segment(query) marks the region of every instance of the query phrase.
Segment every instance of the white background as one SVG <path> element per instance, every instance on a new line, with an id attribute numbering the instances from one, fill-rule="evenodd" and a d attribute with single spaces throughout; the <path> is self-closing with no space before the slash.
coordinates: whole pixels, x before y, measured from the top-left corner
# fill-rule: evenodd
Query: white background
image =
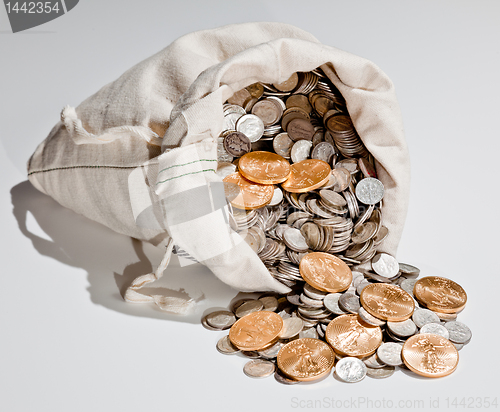
<path id="1" fill-rule="evenodd" d="M 363 403 L 349 403 L 351 399 L 397 405 L 402 399 L 409 410 L 415 400 L 446 408 L 446 398 L 466 398 L 466 405 L 479 406 L 477 398 L 498 396 L 498 318 L 499 256 L 498 181 L 500 66 L 500 1 L 292 1 L 182 1 L 82 0 L 69 14 L 26 32 L 11 34 L 4 7 L 0 8 L 0 217 L 1 221 L 0 354 L 0 410 L 5 411 L 57 411 L 284 410 L 297 410 L 316 400 L 316 409 L 328 409 L 332 398 L 343 403 L 347 409 L 365 410 Z M 212 308 L 226 307 L 237 292 L 222 284 L 204 267 L 179 268 L 175 260 L 164 285 L 171 289 L 206 294 L 194 315 L 186 318 L 166 315 L 154 307 L 126 304 L 118 293 L 135 275 L 146 273 L 159 263 L 161 251 L 117 234 L 62 207 L 27 183 L 25 162 L 54 125 L 64 104 L 76 105 L 135 64 L 160 50 L 179 36 L 189 32 L 228 24 L 260 20 L 288 22 L 308 31 L 324 43 L 371 59 L 388 74 L 395 84 L 403 115 L 412 164 L 411 204 L 397 259 L 420 267 L 423 275 L 443 275 L 460 283 L 468 293 L 467 309 L 458 317 L 472 328 L 474 340 L 461 351 L 457 372 L 437 381 L 399 372 L 387 380 L 366 379 L 359 384 L 343 384 L 331 376 L 317 384 L 281 386 L 274 379 L 252 380 L 242 373 L 245 358 L 224 356 L 215 351 L 215 343 L 225 332 L 207 332 L 198 321 Z"/>

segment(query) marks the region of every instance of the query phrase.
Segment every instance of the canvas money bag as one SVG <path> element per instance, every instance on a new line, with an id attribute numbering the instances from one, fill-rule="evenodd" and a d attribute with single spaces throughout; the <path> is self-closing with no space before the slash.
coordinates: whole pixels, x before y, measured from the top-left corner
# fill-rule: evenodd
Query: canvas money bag
<path id="1" fill-rule="evenodd" d="M 62 110 L 61 118 L 44 141 L 37 148 L 28 163 L 28 177 L 34 186 L 63 205 L 118 232 L 165 248 L 164 258 L 155 272 L 137 277 L 127 290 L 124 298 L 131 303 L 154 302 L 164 310 L 182 314 L 192 308 L 195 301 L 140 293 L 140 289 L 161 277 L 169 261 L 174 244 L 199 262 L 205 265 L 222 281 L 240 291 L 273 291 L 285 293 L 290 289 L 274 279 L 254 251 L 229 225 L 222 181 L 217 174 L 217 139 L 223 128 L 223 103 L 236 92 L 256 82 L 280 83 L 296 72 L 308 72 L 320 67 L 342 94 L 357 132 L 374 159 L 377 173 L 385 188 L 383 204 L 384 222 L 390 233 L 378 250 L 395 255 L 405 220 L 409 195 L 409 157 L 404 137 L 400 111 L 392 82 L 376 65 L 365 59 L 318 42 L 311 34 L 290 25 L 279 23 L 247 23 L 191 33 L 178 39 L 161 51 L 135 66 L 88 98 L 75 108 L 68 106 Z"/>

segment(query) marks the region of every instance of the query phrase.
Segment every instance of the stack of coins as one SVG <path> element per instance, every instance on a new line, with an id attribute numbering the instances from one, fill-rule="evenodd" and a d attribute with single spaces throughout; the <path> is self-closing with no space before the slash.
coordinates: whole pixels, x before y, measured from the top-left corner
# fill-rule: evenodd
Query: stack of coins
<path id="1" fill-rule="evenodd" d="M 319 379 L 328 375 L 334 366 L 337 377 L 345 382 L 357 382 L 367 375 L 376 378 L 387 378 L 399 367 L 430 377 L 444 376 L 454 371 L 458 362 L 458 352 L 471 338 L 470 329 L 455 319 L 466 303 L 466 292 L 450 279 L 430 277 L 417 280 L 420 271 L 413 266 L 399 263 L 393 256 L 376 251 L 389 233 L 383 224 L 382 205 L 384 186 L 377 178 L 373 159 L 358 135 L 349 116 L 343 97 L 319 68 L 309 73 L 296 73 L 280 84 L 256 83 L 234 94 L 224 106 L 225 129 L 219 137 L 217 173 L 223 178 L 231 213 L 229 222 L 260 258 L 274 278 L 292 289 L 287 295 L 265 294 L 256 299 L 235 302 L 230 311 L 220 311 L 208 315 L 201 321 L 208 330 L 232 329 L 218 341 L 217 348 L 223 354 L 239 353 L 253 359 L 243 368 L 246 375 L 253 377 L 275 376 L 279 382 L 289 384 Z"/>

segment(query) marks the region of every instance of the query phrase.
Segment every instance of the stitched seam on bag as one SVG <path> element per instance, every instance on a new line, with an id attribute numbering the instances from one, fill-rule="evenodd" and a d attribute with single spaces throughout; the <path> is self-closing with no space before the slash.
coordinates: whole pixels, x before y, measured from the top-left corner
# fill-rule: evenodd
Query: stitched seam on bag
<path id="1" fill-rule="evenodd" d="M 175 167 L 179 167 L 184 166 L 195 163 L 205 161 L 211 161 L 211 162 L 216 161 L 218 160 L 212 159 L 201 159 L 193 161 L 187 163 L 175 165 L 170 166 L 159 171 L 158 174 Z"/>
<path id="2" fill-rule="evenodd" d="M 162 181 L 156 183 L 157 185 L 174 179 L 189 175 L 196 174 L 209 171 L 216 172 L 216 170 L 214 169 L 206 169 L 198 171 L 186 173 L 181 175 L 172 177 Z"/>
<path id="3" fill-rule="evenodd" d="M 61 167 L 48 169 L 33 171 L 28 173 L 28 176 L 38 173 L 43 173 L 53 171 L 62 170 L 75 169 L 88 168 L 95 169 L 99 168 L 116 169 L 134 169 L 138 167 L 141 167 L 143 165 L 135 166 L 114 166 L 89 165 L 85 166 L 75 166 Z"/>

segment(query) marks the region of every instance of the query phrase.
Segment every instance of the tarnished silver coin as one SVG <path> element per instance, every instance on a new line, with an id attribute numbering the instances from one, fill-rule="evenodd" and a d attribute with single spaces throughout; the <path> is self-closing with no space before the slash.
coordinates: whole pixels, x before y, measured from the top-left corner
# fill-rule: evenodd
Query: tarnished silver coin
<path id="1" fill-rule="evenodd" d="M 383 326 L 386 322 L 383 320 L 377 318 L 369 313 L 361 306 L 358 311 L 358 316 L 365 322 L 371 325 L 376 326 Z"/>
<path id="2" fill-rule="evenodd" d="M 400 322 L 390 322 L 392 321 L 387 322 L 387 327 L 389 331 L 398 336 L 407 338 L 413 335 L 417 332 L 417 327 L 415 323 L 414 323 L 412 319 L 408 319 Z"/>
<path id="3" fill-rule="evenodd" d="M 260 118 L 252 114 L 247 114 L 242 116 L 237 120 L 236 125 L 236 130 L 244 134 L 251 142 L 255 142 L 259 140 L 262 136 L 264 131 L 264 124 Z"/>
<path id="4" fill-rule="evenodd" d="M 209 325 L 215 328 L 222 329 L 226 329 L 231 328 L 232 324 L 236 322 L 236 318 L 232 312 L 226 311 L 216 311 L 211 313 L 207 315 L 206 320 Z"/>
<path id="5" fill-rule="evenodd" d="M 264 306 L 262 301 L 254 299 L 253 299 L 244 303 L 240 306 L 237 308 L 235 313 L 238 318 L 240 318 L 248 314 L 262 310 Z"/>
<path id="6" fill-rule="evenodd" d="M 301 382 L 290 378 L 286 376 L 278 369 L 277 369 L 274 375 L 276 381 L 282 384 L 288 385 L 292 385 L 300 383 Z"/>
<path id="7" fill-rule="evenodd" d="M 377 379 L 382 379 L 387 378 L 393 375 L 395 371 L 395 367 L 393 366 L 384 366 L 386 367 L 376 369 L 372 368 L 367 368 L 367 376 Z"/>
<path id="8" fill-rule="evenodd" d="M 275 312 L 278 308 L 278 300 L 276 297 L 272 296 L 266 296 L 264 297 L 260 297 L 258 300 L 262 302 L 263 306 L 262 310 L 265 311 L 270 311 Z"/>
<path id="9" fill-rule="evenodd" d="M 267 377 L 271 375 L 275 372 L 275 364 L 271 361 L 259 359 L 255 359 L 250 361 L 246 363 L 243 370 L 246 375 L 253 378 L 263 378 Z"/>
<path id="10" fill-rule="evenodd" d="M 298 317 L 293 316 L 283 320 L 283 326 L 279 336 L 280 339 L 289 339 L 299 334 L 302 330 L 304 326 L 304 323 L 302 319 Z"/>
<path id="11" fill-rule="evenodd" d="M 352 242 L 358 244 L 366 242 L 370 239 L 376 234 L 377 228 L 376 224 L 370 221 L 356 227 L 353 232 L 351 238 Z"/>
<path id="12" fill-rule="evenodd" d="M 448 330 L 449 334 L 449 340 L 457 344 L 466 344 L 470 341 L 472 337 L 472 333 L 469 327 L 461 322 L 455 321 L 451 321 L 445 323 L 444 327 Z"/>
<path id="13" fill-rule="evenodd" d="M 352 383 L 358 382 L 362 380 L 366 376 L 367 370 L 366 366 L 360 359 L 352 357 L 345 357 L 340 359 L 335 366 L 335 373 L 339 378 L 345 382 Z"/>
<path id="14" fill-rule="evenodd" d="M 383 276 L 387 278 L 392 278 L 396 276 L 399 272 L 399 265 L 396 259 L 392 256 L 388 254 L 384 253 L 379 253 L 372 259 L 371 264 L 372 268 L 378 275 Z"/>
<path id="15" fill-rule="evenodd" d="M 213 327 L 212 326 L 208 324 L 207 319 L 208 314 L 201 319 L 201 323 L 204 328 L 208 330 L 215 331 L 219 331 L 223 330 L 223 328 L 219 328 Z"/>
<path id="16" fill-rule="evenodd" d="M 369 205 L 375 204 L 381 201 L 384 195 L 384 187 L 381 181 L 375 178 L 363 178 L 356 186 L 356 191 L 355 189 L 356 196 L 360 202 Z"/>
<path id="17" fill-rule="evenodd" d="M 388 343 L 383 343 L 378 347 L 377 351 L 377 355 L 380 361 L 384 363 L 389 366 L 399 366 L 403 364 L 403 361 L 401 356 L 402 348 L 400 344 L 392 342 L 386 342 Z"/>
<path id="18" fill-rule="evenodd" d="M 217 343 L 216 347 L 219 352 L 223 354 L 230 355 L 238 353 L 240 351 L 237 347 L 232 344 L 230 340 L 228 335 L 227 335 L 223 337 L 217 342 Z"/>
<path id="19" fill-rule="evenodd" d="M 449 339 L 449 332 L 445 327 L 445 326 L 439 323 L 427 323 L 420 329 L 419 333 L 423 334 L 426 333 L 436 334 L 441 336 L 447 339 Z"/>
<path id="20" fill-rule="evenodd" d="M 311 153 L 311 158 L 325 161 L 327 163 L 331 164 L 331 161 L 335 152 L 334 146 L 327 142 L 321 142 L 314 146 L 314 147 Z"/>
<path id="21" fill-rule="evenodd" d="M 339 304 L 339 300 L 342 295 L 341 293 L 331 293 L 327 295 L 326 295 L 323 301 L 324 306 L 331 312 L 337 315 L 343 315 L 349 312 L 347 312 L 340 308 Z"/>
<path id="22" fill-rule="evenodd" d="M 440 322 L 439 318 L 435 313 L 430 310 L 426 309 L 418 308 L 413 312 L 412 319 L 418 328 L 422 328 L 425 324 L 430 323 L 438 323 Z"/>
<path id="23" fill-rule="evenodd" d="M 338 303 L 340 308 L 347 312 L 354 314 L 357 314 L 360 308 L 360 300 L 358 296 L 352 293 L 343 293 L 340 297 Z"/>
<path id="24" fill-rule="evenodd" d="M 230 154 L 235 157 L 239 157 L 251 151 L 251 144 L 250 140 L 247 136 L 240 132 L 235 131 L 229 133 L 225 135 L 223 143 L 225 150 Z"/>
<path id="25" fill-rule="evenodd" d="M 291 155 L 291 151 L 294 144 L 294 141 L 289 137 L 287 133 L 281 133 L 274 137 L 273 142 L 273 147 L 275 152 L 279 155 L 287 159 L 289 159 Z"/>

